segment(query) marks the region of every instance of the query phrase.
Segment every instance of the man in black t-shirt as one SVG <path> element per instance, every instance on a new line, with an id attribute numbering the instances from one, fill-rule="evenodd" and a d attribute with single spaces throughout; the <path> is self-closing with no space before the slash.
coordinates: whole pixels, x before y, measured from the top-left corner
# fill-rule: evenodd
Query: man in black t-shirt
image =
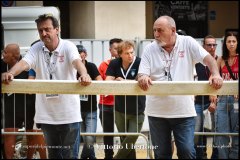
<path id="1" fill-rule="evenodd" d="M 117 128 L 119 132 L 140 132 L 144 121 L 145 100 L 145 96 L 115 96 L 115 121 Z M 112 60 L 110 63 L 106 73 L 106 80 L 115 80 L 119 81 L 124 80 L 135 80 L 138 72 L 138 68 L 140 63 L 140 58 L 135 56 L 134 51 L 134 43 L 130 41 L 124 41 L 119 44 L 118 49 L 119 58 Z M 133 145 L 135 145 L 138 136 L 129 136 L 123 137 L 122 135 L 121 140 L 121 147 L 118 151 L 114 158 L 117 159 L 125 159 L 127 158 L 132 159 L 136 159 L 136 152 Z"/>
<path id="2" fill-rule="evenodd" d="M 195 107 L 197 115 L 195 123 L 195 132 L 204 132 L 204 118 L 203 111 L 207 109 L 211 114 L 212 127 L 212 131 L 215 132 L 215 123 L 214 116 L 216 108 L 216 100 L 212 99 L 212 97 L 207 95 L 203 96 L 204 95 L 198 95 L 196 96 L 195 97 Z M 195 142 L 196 156 L 197 159 L 205 159 L 207 156 L 207 141 L 207 136 L 195 136 L 194 139 Z M 210 54 L 216 61 L 218 57 L 215 51 L 217 46 L 215 37 L 211 35 L 207 35 L 203 40 L 203 48 L 210 53 Z M 195 66 L 198 79 L 198 81 L 208 81 L 210 76 L 210 72 L 208 67 L 198 62 Z M 218 151 L 216 147 L 213 147 L 212 158 L 213 159 L 218 159 Z M 214 136 L 213 145 L 214 146 L 215 144 L 215 138 Z M 198 147 L 198 146 L 202 146 L 203 147 Z"/>
<path id="3" fill-rule="evenodd" d="M 81 130 L 83 132 L 92 133 L 96 133 L 97 125 L 97 100 L 96 95 L 80 95 L 81 105 L 81 117 L 82 115 Z M 85 66 L 87 70 L 87 72 L 90 76 L 92 80 L 102 80 L 102 79 L 95 64 L 87 61 L 86 59 L 87 55 L 87 52 L 83 45 L 77 45 L 78 51 L 81 57 L 82 61 Z M 95 154 L 94 147 L 93 145 L 95 141 L 95 136 L 83 136 L 84 145 L 82 151 L 81 155 L 81 159 L 96 159 Z M 79 77 L 79 75 L 76 76 Z"/>

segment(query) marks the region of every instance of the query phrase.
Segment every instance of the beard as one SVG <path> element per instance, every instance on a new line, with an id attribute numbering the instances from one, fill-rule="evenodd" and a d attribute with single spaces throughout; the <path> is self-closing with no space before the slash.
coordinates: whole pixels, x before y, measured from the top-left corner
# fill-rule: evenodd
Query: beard
<path id="1" fill-rule="evenodd" d="M 162 47 L 166 46 L 166 42 L 157 40 L 157 44 L 161 47 Z"/>

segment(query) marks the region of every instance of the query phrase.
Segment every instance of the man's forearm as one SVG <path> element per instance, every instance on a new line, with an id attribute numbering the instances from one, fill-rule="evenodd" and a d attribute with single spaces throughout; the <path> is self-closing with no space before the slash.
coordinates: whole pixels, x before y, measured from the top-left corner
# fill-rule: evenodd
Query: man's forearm
<path id="1" fill-rule="evenodd" d="M 29 66 L 26 61 L 22 60 L 19 61 L 19 62 L 15 64 L 12 68 L 7 71 L 7 72 L 13 74 L 11 75 L 15 76 L 19 75 L 22 71 L 29 70 Z"/>
<path id="2" fill-rule="evenodd" d="M 80 59 L 77 59 L 73 61 L 74 68 L 77 69 L 77 70 L 80 75 L 80 76 L 86 74 L 88 74 L 86 68 L 83 63 L 82 63 Z"/>
<path id="3" fill-rule="evenodd" d="M 218 70 L 217 64 L 215 60 L 211 55 L 207 55 L 204 59 L 204 62 L 208 67 L 212 75 L 213 76 L 220 75 L 219 72 L 219 68 Z"/>

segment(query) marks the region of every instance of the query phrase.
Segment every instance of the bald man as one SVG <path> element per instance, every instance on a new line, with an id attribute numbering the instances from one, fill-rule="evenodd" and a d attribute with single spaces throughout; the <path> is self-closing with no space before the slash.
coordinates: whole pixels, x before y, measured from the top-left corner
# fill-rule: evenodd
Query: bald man
<path id="1" fill-rule="evenodd" d="M 18 45 L 19 44 L 8 44 L 4 49 L 2 54 L 3 58 L 3 61 L 8 64 L 9 67 L 11 67 L 17 63 L 19 61 L 20 57 L 20 49 Z"/>
<path id="2" fill-rule="evenodd" d="M 32 131 L 33 127 L 33 120 L 35 112 L 35 107 L 28 104 L 31 100 L 28 94 L 18 94 L 4 93 L 6 94 L 2 94 L 2 96 L 4 100 L 3 109 L 4 113 L 3 118 L 4 116 L 3 122 L 2 124 L 5 132 L 17 132 L 19 128 L 23 128 L 23 122 L 25 127 L 27 131 Z M 10 69 L 22 58 L 20 53 L 20 49 L 18 44 L 8 44 L 4 49 L 2 53 L 3 58 L 1 64 L 1 69 L 2 73 L 6 72 Z M 16 137 L 15 135 L 5 135 L 4 138 L 4 142 L 5 158 L 8 159 L 12 159 L 13 157 L 15 147 Z M 24 71 L 19 74 L 19 75 L 14 77 L 14 79 L 28 79 L 28 71 Z M 28 143 L 30 142 L 29 140 Z"/>
<path id="3" fill-rule="evenodd" d="M 217 65 L 214 59 L 196 40 L 189 36 L 178 35 L 176 32 L 176 25 L 174 19 L 168 16 L 161 16 L 154 22 L 153 29 L 155 41 L 147 45 L 144 50 L 142 55 L 138 73 L 138 82 L 141 89 L 145 91 L 151 87 L 153 81 L 194 81 L 193 77 L 193 72 L 194 62 L 200 62 L 207 65 L 212 75 L 209 79 L 210 84 L 213 88 L 217 89 L 221 88 L 223 81 L 218 71 Z M 195 159 L 196 155 L 194 147 L 194 131 L 196 111 L 194 105 L 194 97 L 190 95 L 171 96 L 146 96 L 146 114 L 148 115 L 148 119 L 151 137 L 154 148 L 154 155 L 156 159 L 172 159 L 171 132 L 173 131 L 175 142 L 177 149 L 177 154 L 179 159 Z"/>

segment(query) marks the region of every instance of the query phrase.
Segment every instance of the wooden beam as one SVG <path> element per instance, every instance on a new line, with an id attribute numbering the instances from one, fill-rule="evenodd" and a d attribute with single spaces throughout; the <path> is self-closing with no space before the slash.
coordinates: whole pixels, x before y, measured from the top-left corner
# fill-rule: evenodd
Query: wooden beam
<path id="1" fill-rule="evenodd" d="M 31 80 L 15 79 L 8 85 L 2 83 L 2 93 L 47 93 L 70 94 L 95 95 L 99 95 L 101 94 L 106 95 L 110 94 L 115 95 L 234 95 L 238 94 L 238 81 L 225 81 L 221 89 L 217 90 L 214 89 L 210 86 L 208 81 L 171 81 L 167 82 L 159 81 L 154 81 L 152 86 L 146 91 L 141 90 L 139 86 L 137 81 L 94 81 L 88 86 L 81 86 L 78 81 L 60 80 Z"/>

